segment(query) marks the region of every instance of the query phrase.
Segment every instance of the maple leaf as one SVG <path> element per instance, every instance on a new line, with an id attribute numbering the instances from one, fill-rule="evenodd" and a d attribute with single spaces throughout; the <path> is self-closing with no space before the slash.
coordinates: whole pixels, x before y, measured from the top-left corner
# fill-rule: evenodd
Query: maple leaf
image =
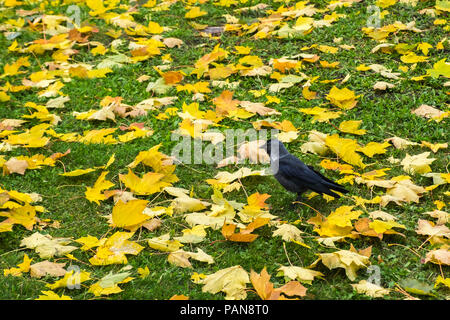
<path id="1" fill-rule="evenodd" d="M 302 90 L 302 94 L 304 98 L 308 100 L 312 100 L 316 98 L 318 92 L 310 91 L 309 86 L 304 86 Z"/>
<path id="2" fill-rule="evenodd" d="M 389 144 L 391 143 L 385 142 L 381 143 L 373 142 L 369 142 L 368 144 L 363 147 L 358 148 L 357 151 L 364 153 L 367 157 L 372 157 L 376 154 L 383 154 L 387 152 L 386 148 L 392 145 Z"/>
<path id="3" fill-rule="evenodd" d="M 327 110 L 329 109 L 318 107 L 315 107 L 311 108 L 300 108 L 299 111 L 303 113 L 312 115 L 314 116 L 312 120 L 312 122 L 318 121 L 319 122 L 326 122 L 332 119 L 338 118 L 343 113 L 339 111 L 336 111 L 338 112 Z"/>
<path id="4" fill-rule="evenodd" d="M 293 225 L 288 223 L 286 223 L 278 226 L 277 227 L 277 231 L 276 229 L 273 233 L 273 237 L 277 236 L 281 236 L 283 240 L 283 241 L 290 242 L 294 242 L 302 245 L 309 248 L 308 246 L 304 244 L 301 235 L 303 232 Z"/>
<path id="5" fill-rule="evenodd" d="M 448 143 L 442 143 L 432 144 L 426 141 L 422 141 L 421 145 L 429 148 L 435 153 L 440 149 L 446 149 L 448 147 Z"/>
<path id="6" fill-rule="evenodd" d="M 36 208 L 27 203 L 23 206 L 17 206 L 13 208 L 8 212 L 0 212 L 0 216 L 4 216 L 8 218 L 2 222 L 2 224 L 9 225 L 19 224 L 23 226 L 28 230 L 32 230 L 37 221 L 36 212 Z"/>
<path id="7" fill-rule="evenodd" d="M 182 230 L 183 234 L 183 236 L 179 237 L 174 237 L 174 239 L 182 243 L 197 243 L 202 242 L 205 238 L 207 234 L 205 230 L 206 226 L 202 225 L 197 225 L 190 229 L 186 229 Z"/>
<path id="8" fill-rule="evenodd" d="M 144 247 L 128 239 L 132 237 L 134 233 L 132 232 L 120 232 L 118 231 L 111 236 L 105 241 L 97 248 L 96 253 L 89 261 L 92 265 L 98 265 L 121 264 L 126 264 L 127 262 L 126 254 L 130 254 L 137 255 Z"/>
<path id="9" fill-rule="evenodd" d="M 130 231 L 134 231 L 140 227 L 144 223 L 151 218 L 147 215 L 143 213 L 143 212 L 148 202 L 147 200 L 131 200 L 125 203 L 120 199 L 113 208 L 112 213 L 112 222 L 115 227 L 121 227 L 126 229 Z"/>
<path id="10" fill-rule="evenodd" d="M 54 290 L 60 288 L 74 288 L 82 283 L 91 279 L 90 276 L 90 272 L 82 271 L 78 271 L 73 270 L 66 272 L 63 278 L 59 280 L 58 280 L 52 284 L 47 283 L 46 286 L 52 290 Z"/>
<path id="11" fill-rule="evenodd" d="M 433 210 L 435 211 L 430 211 L 422 213 L 425 214 L 430 215 L 430 216 L 438 219 L 436 222 L 437 225 L 443 225 L 449 222 L 450 220 L 450 214 L 446 213 L 448 212 L 437 210 Z"/>
<path id="12" fill-rule="evenodd" d="M 441 75 L 445 77 L 450 78 L 450 63 L 445 61 L 447 60 L 445 58 L 441 60 L 440 60 L 434 64 L 432 69 L 427 69 L 427 73 L 431 75 L 431 77 L 436 78 L 437 78 Z"/>
<path id="13" fill-rule="evenodd" d="M 430 262 L 441 265 L 450 265 L 450 251 L 446 248 L 440 248 L 442 249 L 433 250 L 427 253 L 424 263 Z"/>
<path id="14" fill-rule="evenodd" d="M 351 109 L 355 107 L 357 103 L 356 99 L 360 96 L 356 96 L 355 93 L 347 88 L 340 89 L 334 86 L 333 86 L 326 98 L 328 100 L 333 104 L 345 110 Z"/>
<path id="15" fill-rule="evenodd" d="M 325 139 L 325 144 L 344 161 L 350 164 L 363 168 L 365 167 L 365 164 L 363 163 L 361 158 L 355 151 L 359 150 L 360 147 L 358 146 L 357 141 L 351 139 L 341 138 L 336 134 L 331 136 L 327 136 Z"/>
<path id="16" fill-rule="evenodd" d="M 136 175 L 128 168 L 128 174 L 124 175 L 119 173 L 119 178 L 125 185 L 128 188 L 134 193 L 138 195 L 148 195 L 160 192 L 163 188 L 171 185 L 171 183 L 166 182 L 162 181 L 164 174 L 160 173 L 152 172 L 148 172 L 144 174 L 141 178 Z"/>
<path id="17" fill-rule="evenodd" d="M 171 252 L 168 256 L 168 261 L 172 264 L 185 268 L 192 268 L 192 266 L 189 260 L 189 258 L 203 262 L 208 262 L 206 263 L 210 264 L 214 263 L 214 259 L 209 255 L 207 254 L 202 250 L 198 248 L 196 253 L 192 252 L 187 252 L 181 249 L 176 251 Z"/>
<path id="18" fill-rule="evenodd" d="M 361 293 L 369 296 L 375 298 L 381 298 L 385 296 L 386 295 L 390 294 L 390 291 L 378 285 L 372 283 L 365 280 L 361 280 L 359 283 L 355 284 L 351 284 L 354 289 L 359 293 Z"/>
<path id="19" fill-rule="evenodd" d="M 441 237 L 450 238 L 450 229 L 444 225 L 436 225 L 431 221 L 426 220 L 422 219 L 419 219 L 416 231 L 416 233 L 427 236 L 430 238 L 436 238 Z"/>
<path id="20" fill-rule="evenodd" d="M 430 166 L 428 165 L 430 164 L 436 160 L 435 158 L 427 158 L 430 154 L 430 152 L 424 152 L 424 153 L 416 155 L 410 156 L 408 153 L 406 156 L 402 161 L 401 164 L 403 166 L 403 170 L 409 173 L 417 173 L 422 174 L 427 173 L 432 171 Z"/>
<path id="21" fill-rule="evenodd" d="M 178 249 L 184 245 L 177 240 L 172 240 L 170 239 L 170 235 L 167 233 L 161 236 L 152 238 L 147 241 L 148 245 L 152 248 L 156 250 L 167 252 L 173 252 L 178 250 Z"/>
<path id="22" fill-rule="evenodd" d="M 242 159 L 249 159 L 251 163 L 268 163 L 270 160 L 269 156 L 265 150 L 261 148 L 260 147 L 266 142 L 263 140 L 253 140 L 255 141 L 246 142 L 241 145 L 238 149 L 239 158 Z"/>
<path id="23" fill-rule="evenodd" d="M 88 292 L 93 293 L 95 296 L 108 295 L 124 291 L 117 285 L 119 284 L 126 283 L 132 280 L 133 278 L 128 276 L 132 273 L 125 272 L 114 274 L 111 271 L 109 274 L 103 277 L 97 282 L 90 286 Z"/>
<path id="24" fill-rule="evenodd" d="M 374 84 L 373 89 L 377 90 L 381 90 L 384 91 L 388 89 L 394 88 L 395 86 L 396 85 L 383 81 L 379 81 Z"/>
<path id="25" fill-rule="evenodd" d="M 367 131 L 363 129 L 359 129 L 360 126 L 362 122 L 361 120 L 357 120 L 355 121 L 351 120 L 349 121 L 345 121 L 341 122 L 339 126 L 339 130 L 342 132 L 355 134 L 358 135 L 364 135 L 366 132 Z"/>
<path id="26" fill-rule="evenodd" d="M 397 149 L 404 149 L 408 147 L 408 146 L 417 145 L 418 145 L 418 143 L 412 142 L 406 139 L 405 139 L 398 137 L 392 137 L 384 140 L 391 142 Z"/>
<path id="27" fill-rule="evenodd" d="M 35 232 L 30 236 L 22 239 L 20 245 L 20 246 L 24 246 L 29 249 L 34 249 L 38 253 L 41 258 L 46 259 L 56 256 L 62 256 L 75 250 L 79 248 L 72 246 L 67 246 L 68 243 L 73 242 L 67 238 L 54 238 L 49 235 L 43 235 L 39 232 Z"/>
<path id="28" fill-rule="evenodd" d="M 23 261 L 17 265 L 17 268 L 15 267 L 7 269 L 3 269 L 5 270 L 3 272 L 5 277 L 9 275 L 16 276 L 20 276 L 23 274 L 21 273 L 26 273 L 30 271 L 30 264 L 33 259 L 30 259 L 27 254 L 24 254 Z"/>
<path id="29" fill-rule="evenodd" d="M 295 266 L 282 266 L 278 269 L 278 273 L 277 276 L 283 276 L 291 280 L 297 280 L 304 283 L 311 284 L 315 277 L 321 278 L 324 276 L 321 272 L 306 268 L 299 267 Z"/>
<path id="30" fill-rule="evenodd" d="M 253 242 L 258 236 L 258 235 L 250 233 L 243 233 L 242 230 L 238 233 L 235 233 L 236 225 L 234 224 L 229 224 L 225 223 L 222 228 L 222 234 L 227 240 L 237 242 Z"/>
<path id="31" fill-rule="evenodd" d="M 52 291 L 41 291 L 42 295 L 38 295 L 40 296 L 34 300 L 73 300 L 68 296 L 62 294 L 61 296 L 60 296 Z"/>
<path id="32" fill-rule="evenodd" d="M 450 288 L 450 278 L 443 278 L 442 276 L 438 276 L 436 279 L 434 287 L 435 287 L 435 288 L 439 286 L 439 284 L 443 284 L 449 288 Z"/>
<path id="33" fill-rule="evenodd" d="M 207 12 L 205 11 L 203 11 L 198 7 L 193 6 L 185 15 L 185 18 L 192 19 L 205 15 L 207 15 Z"/>
<path id="34" fill-rule="evenodd" d="M 428 105 L 423 104 L 416 109 L 411 111 L 412 113 L 422 117 L 435 119 L 439 119 L 441 117 L 446 115 L 447 114 L 438 109 Z"/>
<path id="35" fill-rule="evenodd" d="M 92 168 L 89 168 L 85 169 L 77 169 L 69 172 L 65 172 L 59 175 L 63 176 L 67 176 L 71 177 L 84 175 L 97 170 L 98 169 Z"/>
<path id="36" fill-rule="evenodd" d="M 414 202 L 418 203 L 421 195 L 427 191 L 424 188 L 416 185 L 409 179 L 403 179 L 399 181 L 396 181 L 393 187 L 389 188 L 387 192 L 387 196 L 392 196 L 394 201 Z M 383 199 L 383 195 L 381 203 L 383 206 Z"/>
<path id="37" fill-rule="evenodd" d="M 314 231 L 318 233 L 322 238 L 322 236 L 329 237 L 339 237 L 350 236 L 353 226 L 347 226 L 341 227 L 329 222 L 328 219 L 319 214 L 314 217 L 309 219 L 307 222 L 311 224 L 315 225 Z"/>
<path id="38" fill-rule="evenodd" d="M 30 266 L 30 275 L 31 277 L 40 278 L 44 276 L 48 275 L 56 277 L 64 276 L 67 272 L 64 268 L 64 267 L 66 263 L 59 263 L 51 262 L 47 260 L 40 262 L 34 264 Z"/>
<path id="39" fill-rule="evenodd" d="M 293 296 L 305 296 L 307 289 L 303 286 L 297 281 L 291 281 L 282 286 L 278 288 L 274 288 L 274 284 L 270 282 L 270 276 L 267 272 L 265 266 L 259 275 L 256 271 L 251 270 L 250 277 L 251 282 L 256 291 L 256 293 L 260 296 L 262 300 L 276 300 L 283 299 L 282 292 L 286 295 Z"/>
<path id="40" fill-rule="evenodd" d="M 145 268 L 141 268 L 141 267 L 137 269 L 137 271 L 139 274 L 141 279 L 144 279 L 148 277 L 150 273 L 150 271 L 148 267 L 146 266 Z"/>
<path id="41" fill-rule="evenodd" d="M 110 181 L 106 180 L 106 176 L 108 173 L 108 171 L 103 171 L 99 177 L 96 181 L 93 187 L 86 187 L 85 195 L 87 199 L 91 202 L 96 202 L 99 206 L 100 202 L 99 201 L 105 200 L 106 196 L 102 193 L 102 191 L 110 188 L 115 184 Z"/>
<path id="42" fill-rule="evenodd" d="M 347 276 L 350 280 L 354 281 L 356 278 L 356 273 L 358 269 L 366 267 L 370 264 L 369 258 L 368 257 L 349 250 L 341 250 L 331 253 L 323 253 L 319 254 L 319 258 L 310 266 L 314 266 L 318 261 L 322 261 L 322 263 L 330 269 L 340 268 L 344 268 Z"/>
<path id="43" fill-rule="evenodd" d="M 101 240 L 100 240 L 95 237 L 88 235 L 89 236 L 79 238 L 74 241 L 83 245 L 80 249 L 85 251 L 98 246 L 103 245 L 106 240 L 105 238 Z"/>
<path id="44" fill-rule="evenodd" d="M 212 274 L 208 275 L 203 279 L 202 279 L 197 282 L 204 285 L 202 289 L 203 292 L 207 292 L 215 294 L 221 291 L 226 294 L 225 299 L 228 300 L 241 300 L 246 298 L 247 294 L 245 290 L 246 288 L 246 284 L 250 282 L 250 279 L 248 274 L 240 265 L 236 265 L 231 267 L 220 270 Z"/>

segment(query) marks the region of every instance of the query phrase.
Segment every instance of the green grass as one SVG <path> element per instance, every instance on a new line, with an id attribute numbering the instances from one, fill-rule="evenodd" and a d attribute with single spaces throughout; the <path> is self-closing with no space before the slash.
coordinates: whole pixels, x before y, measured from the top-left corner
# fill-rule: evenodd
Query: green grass
<path id="1" fill-rule="evenodd" d="M 322 158 L 315 155 L 301 153 L 300 147 L 307 139 L 308 131 L 315 130 L 330 134 L 339 133 L 335 127 L 343 120 L 362 120 L 362 127 L 369 133 L 357 137 L 359 143 L 380 142 L 394 135 L 417 142 L 443 143 L 448 141 L 448 121 L 434 122 L 412 115 L 411 111 L 424 103 L 445 110 L 448 105 L 448 90 L 443 86 L 444 78 L 411 81 L 410 77 L 424 74 L 439 60 L 448 57 L 449 43 L 440 52 L 431 48 L 429 61 L 418 63 L 415 69 L 402 74 L 403 81 L 386 79 L 372 71 L 358 72 L 355 68 L 361 64 L 381 64 L 398 72 L 400 54 L 370 53 L 378 43 L 361 32 L 369 16 L 365 2 L 355 3 L 349 8 L 338 8 L 335 12 L 347 15 L 328 27 L 316 28 L 309 34 L 297 39 L 270 38 L 255 40 L 249 35 L 239 36 L 225 31 L 218 39 L 203 38 L 186 22 L 184 5 L 179 2 L 170 7 L 170 11 L 153 12 L 140 6 L 134 20 L 145 25 L 149 18 L 163 26 L 170 26 L 172 30 L 162 33 L 162 37 L 177 37 L 186 42 L 182 47 L 162 50 L 162 54 L 170 53 L 173 60 L 171 71 L 192 67 L 197 59 L 210 52 L 217 43 L 230 51 L 237 45 L 254 47 L 250 54 L 259 56 L 267 66 L 270 59 L 297 55 L 302 47 L 320 44 L 335 46 L 334 38 L 343 37 L 341 44 L 354 45 L 356 49 L 330 54 L 311 49 L 304 52 L 318 54 L 322 60 L 341 62 L 337 69 L 322 68 L 316 63 L 304 63 L 301 71 L 310 77 L 319 76 L 320 80 L 344 78 L 349 73 L 350 79 L 343 85 L 361 95 L 358 105 L 330 123 L 311 123 L 311 117 L 297 110 L 301 108 L 326 105 L 326 95 L 335 83 L 313 83 L 311 90 L 318 92 L 318 98 L 309 102 L 303 98 L 301 84 L 274 94 L 282 100 L 281 104 L 269 106 L 283 113 L 276 120 L 290 120 L 302 135 L 287 148 L 305 162 L 317 166 Z M 57 133 L 76 132 L 142 122 L 155 131 L 152 136 L 117 145 L 69 143 L 53 139 L 47 146 L 37 149 L 16 148 L 4 154 L 6 159 L 15 156 L 72 151 L 53 167 L 25 171 L 25 175 L 1 175 L 0 188 L 40 194 L 45 212 L 38 214 L 39 219 L 59 220 L 61 228 L 48 227 L 40 231 L 56 237 L 78 238 L 89 235 L 100 237 L 114 233 L 103 216 L 111 213 L 113 205 L 111 198 L 98 204 L 89 202 L 84 195 L 85 187 L 94 185 L 99 171 L 78 177 L 66 177 L 58 175 L 65 171 L 104 165 L 113 153 L 117 159 L 108 169 L 108 179 L 119 185 L 118 175 L 128 173 L 127 165 L 132 162 L 138 153 L 161 143 L 160 151 L 169 154 L 176 142 L 171 141 L 171 132 L 177 129 L 181 119 L 176 116 L 164 121 L 155 119 L 158 109 L 138 118 L 118 118 L 116 123 L 109 121 L 84 121 L 75 119 L 71 113 L 98 109 L 100 100 L 106 96 L 123 97 L 123 102 L 133 105 L 154 95 L 146 90 L 147 83 L 135 80 L 142 75 L 150 76 L 149 82 L 160 78 L 153 67 L 162 64 L 159 55 L 145 61 L 116 68 L 104 78 L 90 79 L 74 78 L 60 90 L 71 98 L 64 109 L 49 110 L 63 119 L 54 129 Z M 127 255 L 134 281 L 120 285 L 123 291 L 100 299 L 167 299 L 176 294 L 183 294 L 193 299 L 223 299 L 225 295 L 202 292 L 202 286 L 189 280 L 193 272 L 209 274 L 234 265 L 259 272 L 266 266 L 275 287 L 283 286 L 285 279 L 276 275 L 278 267 L 290 265 L 307 267 L 317 259 L 317 254 L 337 251 L 316 243 L 312 225 L 305 222 L 317 214 L 307 206 L 290 207 L 295 195 L 286 192 L 273 177 L 247 177 L 243 181 L 246 193 L 268 193 L 271 214 L 291 223 L 299 219 L 305 242 L 310 249 L 272 237 L 273 227 L 265 226 L 255 231 L 259 236 L 252 244 L 223 241 L 220 230 L 207 229 L 208 235 L 203 243 L 183 247 L 187 252 L 200 248 L 216 259 L 213 265 L 192 261 L 193 269 L 176 267 L 167 261 L 167 254 L 151 249 L 143 243 L 145 249 L 137 256 Z M 383 239 L 367 237 L 337 243 L 337 248 L 348 250 L 351 243 L 357 250 L 372 246 L 371 264 L 379 267 L 382 287 L 393 289 L 403 279 L 412 278 L 431 285 L 442 272 L 448 278 L 448 267 L 421 263 L 427 252 L 436 247 L 428 243 L 423 244 L 426 238 L 415 233 L 418 219 L 429 219 L 422 212 L 435 210 L 434 200 L 448 201 L 447 186 L 441 186 L 420 198 L 420 203 L 397 205 L 392 203 L 382 210 L 393 214 L 407 229 L 401 235 L 385 235 Z M 416 27 L 426 30 L 421 33 L 402 31 L 388 37 L 388 42 L 417 44 L 426 41 L 434 46 L 447 35 L 442 25 L 432 25 L 435 18 L 419 13 L 421 9 L 434 6 L 434 1 L 420 1 L 415 9 L 401 3 L 389 8 L 389 13 L 381 24 L 416 21 Z M 325 274 L 324 279 L 316 279 L 308 288 L 306 299 L 370 299 L 354 291 L 350 284 L 366 279 L 370 276 L 364 269 L 358 270 L 358 278 L 353 282 L 347 278 L 343 269 L 330 270 L 320 263 L 314 269 Z M 35 299 L 57 278 L 51 277 L 33 279 L 27 273 L 19 277 L 0 275 L 0 299 Z M 180 180 L 174 186 L 193 190 L 196 198 L 209 200 L 214 190 L 204 180 L 213 178 L 220 169 L 204 164 L 200 165 L 178 165 L 175 172 Z M 11 232 L 0 233 L 0 270 L 11 268 L 22 262 L 25 253 L 36 262 L 43 260 L 33 250 L 19 250 L 21 240 L 33 233 L 16 224 Z M 262 11 L 235 13 L 232 9 L 258 4 L 254 1 L 229 7 L 220 7 L 209 1 L 200 7 L 209 14 L 193 21 L 214 27 L 225 23 L 224 14 L 236 15 L 243 22 L 253 23 L 267 15 Z M 37 98 L 37 88 L 10 94 L 12 100 L 0 103 L 0 118 L 19 118 L 29 110 L 23 106 L 28 101 L 43 103 L 47 100 Z M 386 161 L 391 156 L 402 159 L 407 154 L 418 154 L 429 150 L 417 146 L 404 150 L 388 149 L 388 153 L 363 160 L 371 166 L 365 171 L 390 167 L 389 178 L 405 174 L 400 165 L 393 166 Z M 266 88 L 275 81 L 267 77 L 243 77 L 233 74 L 227 80 L 241 82 L 234 94 L 234 99 L 266 102 L 264 97 L 256 98 L 247 91 Z M 77 250 L 72 253 L 80 262 L 61 257 L 50 260 L 76 265 L 92 273 L 92 278 L 99 279 L 111 272 L 118 273 L 124 265 L 90 266 L 88 260 L 94 253 Z M 168 233 L 176 237 L 188 226 L 182 215 L 164 218 L 161 228 L 153 232 L 137 231 L 133 239 L 144 239 Z M 50 51 L 42 55 L 30 56 L 31 65 L 25 73 L 0 79 L 0 87 L 8 81 L 14 85 L 52 59 Z M 104 34 L 111 26 L 100 19 L 89 17 L 87 6 L 82 6 L 83 20 L 100 28 L 89 40 L 102 42 L 106 48 L 113 39 Z M 308 205 L 326 215 L 340 206 L 354 204 L 350 197 L 328 202 L 319 196 L 306 201 Z M 350 193 L 367 199 L 384 194 L 384 190 L 356 185 L 346 185 Z M 17 59 L 21 54 L 7 52 L 12 42 L 0 35 L 0 67 Z M 448 148 L 430 156 L 436 159 L 432 166 L 433 172 L 448 173 Z M 79 290 L 57 289 L 55 293 L 67 295 L 74 299 L 95 299 L 87 290 L 90 281 Z M 83 46 L 71 62 L 95 64 L 105 57 L 94 56 Z M 231 128 L 252 128 L 251 122 L 265 117 L 256 116 L 244 121 L 225 119 L 220 123 Z M 192 95 L 172 88 L 166 95 L 179 97 L 171 107 L 181 108 L 184 102 L 190 103 Z M 20 44 L 42 38 L 42 34 L 25 28 L 17 39 Z M 433 296 L 416 296 L 425 299 L 448 299 L 449 292 L 442 285 L 432 291 Z M 246 203 L 246 195 L 243 189 L 224 194 L 226 199 Z M 12 9 L 0 8 L 0 25 L 17 18 Z M 211 109 L 211 99 L 220 95 L 223 89 L 211 87 L 213 91 L 200 105 L 203 110 Z M 378 92 L 371 87 L 377 80 L 395 83 L 395 88 Z M 431 179 L 412 174 L 412 179 L 417 185 L 427 186 L 432 184 Z M 149 267 L 150 275 L 144 279 L 138 278 L 137 267 Z M 56 14 L 65 14 L 68 5 L 46 7 Z M 393 290 L 385 299 L 401 299 L 405 296 Z M 282 4 L 274 1 L 262 1 L 275 10 Z M 321 169 L 323 173 L 334 179 L 340 178 L 339 174 Z M 309 1 L 320 9 L 326 6 L 326 1 Z M 238 56 L 230 55 L 227 63 L 237 63 Z M 254 292 L 248 291 L 248 299 L 260 299 Z M 189 76 L 184 82 L 197 82 L 196 76 Z M 170 196 L 162 194 L 157 201 L 170 200 Z M 40 122 L 33 120 L 24 126 L 28 128 Z M 129 51 L 125 45 L 118 50 L 129 55 Z M 377 210 L 378 206 L 369 204 L 367 211 Z M 131 38 L 124 33 L 120 38 L 127 42 Z M 23 9 L 31 10 L 36 5 L 23 5 Z M 321 19 L 324 14 L 316 14 L 315 19 Z M 154 195 L 140 198 L 153 200 Z M 145 172 L 139 166 L 136 172 Z M 344 137 L 356 137 L 340 133 Z"/>

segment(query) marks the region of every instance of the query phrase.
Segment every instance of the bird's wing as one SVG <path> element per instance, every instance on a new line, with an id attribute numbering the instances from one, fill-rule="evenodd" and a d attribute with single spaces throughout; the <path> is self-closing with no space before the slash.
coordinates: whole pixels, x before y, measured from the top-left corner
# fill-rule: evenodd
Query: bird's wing
<path id="1" fill-rule="evenodd" d="M 306 165 L 294 156 L 289 157 L 285 157 L 279 160 L 279 174 L 283 176 L 284 178 L 289 179 L 294 182 L 300 187 L 306 187 L 316 192 L 320 193 L 324 193 L 330 195 L 334 197 L 339 197 L 336 193 L 332 192 L 326 184 L 330 185 L 327 181 L 323 180 L 322 177 L 312 170 Z"/>
<path id="2" fill-rule="evenodd" d="M 342 186 L 338 184 L 330 179 L 324 176 L 319 172 L 314 169 L 314 167 L 308 165 L 308 166 L 312 171 L 318 175 L 324 180 L 330 184 L 332 185 L 331 188 L 340 192 L 344 193 L 348 193 L 348 190 L 347 190 Z"/>

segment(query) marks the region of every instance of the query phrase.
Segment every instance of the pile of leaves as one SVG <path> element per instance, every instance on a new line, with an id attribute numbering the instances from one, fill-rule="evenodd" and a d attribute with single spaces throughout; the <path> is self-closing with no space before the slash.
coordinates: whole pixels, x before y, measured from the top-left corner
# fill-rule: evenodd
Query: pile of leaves
<path id="1" fill-rule="evenodd" d="M 448 131 L 450 71 L 448 32 L 450 28 L 448 1 L 378 0 L 380 25 L 364 23 L 372 17 L 361 0 L 315 1 L 262 1 L 255 4 L 246 0 L 129 1 L 109 0 L 0 0 L 0 143 L 2 178 L 0 185 L 0 255 L 9 258 L 2 262 L 3 287 L 29 281 L 34 287 L 19 298 L 61 299 L 102 297 L 122 298 L 131 284 L 161 292 L 144 298 L 182 299 L 211 298 L 217 294 L 226 299 L 292 299 L 329 297 L 330 280 L 351 298 L 448 298 L 450 257 L 448 201 Z M 278 129 L 278 137 L 292 152 L 350 190 L 349 195 L 339 199 L 310 192 L 295 209 L 289 205 L 293 199 L 263 170 L 268 156 L 258 148 L 264 142 L 258 138 L 236 145 L 234 154 L 214 164 L 188 165 L 170 155 L 174 145 L 173 135 L 201 143 L 205 154 L 225 140 L 227 129 Z M 171 295 L 157 289 L 167 273 L 183 275 Z M 402 266 L 421 270 L 420 277 L 388 264 L 400 258 Z M 149 269 L 152 259 L 159 259 L 161 268 Z M 427 94 L 418 98 L 411 96 L 418 87 Z M 376 281 L 366 275 L 383 268 Z M 252 252 L 237 262 L 235 253 Z M 339 33 L 345 25 L 355 34 Z M 19 294 L 7 289 L 5 299 Z M 101 154 L 94 164 L 90 154 Z"/>

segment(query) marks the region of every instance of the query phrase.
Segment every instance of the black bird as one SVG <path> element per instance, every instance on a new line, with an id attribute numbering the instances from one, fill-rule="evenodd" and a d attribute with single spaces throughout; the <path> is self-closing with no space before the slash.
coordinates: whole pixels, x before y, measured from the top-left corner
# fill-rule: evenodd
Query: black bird
<path id="1" fill-rule="evenodd" d="M 274 176 L 285 189 L 298 195 L 296 201 L 300 201 L 302 193 L 309 189 L 318 193 L 332 196 L 336 198 L 341 198 L 338 194 L 332 191 L 333 190 L 343 193 L 348 193 L 348 191 L 342 186 L 325 177 L 320 173 L 314 170 L 313 166 L 308 166 L 296 157 L 288 152 L 283 143 L 276 139 L 269 139 L 260 147 L 266 150 L 266 151 L 270 157 L 271 166 Z"/>

